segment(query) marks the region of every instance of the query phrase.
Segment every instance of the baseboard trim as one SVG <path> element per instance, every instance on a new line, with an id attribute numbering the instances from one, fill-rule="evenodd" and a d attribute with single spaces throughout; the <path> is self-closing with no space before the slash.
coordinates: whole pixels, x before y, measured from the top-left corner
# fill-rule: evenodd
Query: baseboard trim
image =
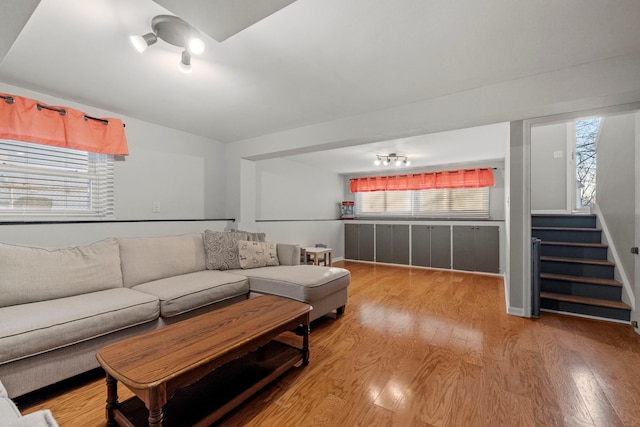
<path id="1" fill-rule="evenodd" d="M 577 313 L 562 311 L 555 310 L 542 308 L 540 312 L 546 312 L 577 317 L 610 322 L 614 323 L 618 323 L 628 325 L 632 322 L 623 320 L 606 318 L 595 316 Z"/>
<path id="2" fill-rule="evenodd" d="M 507 314 L 508 314 L 520 317 L 527 317 L 529 316 L 525 316 L 525 313 L 523 308 L 511 307 L 510 305 L 507 309 Z"/>

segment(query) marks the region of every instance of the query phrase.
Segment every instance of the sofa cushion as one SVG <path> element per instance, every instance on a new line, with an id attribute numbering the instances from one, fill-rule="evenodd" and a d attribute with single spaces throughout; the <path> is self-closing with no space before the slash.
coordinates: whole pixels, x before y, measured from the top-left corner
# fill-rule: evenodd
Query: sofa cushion
<path id="1" fill-rule="evenodd" d="M 132 288 L 137 291 L 144 292 L 157 297 L 160 301 L 160 312 L 162 317 L 171 317 L 217 302 L 249 293 L 249 285 L 246 277 L 240 276 L 219 271 L 204 270 L 203 271 L 171 277 L 141 284 Z"/>
<path id="2" fill-rule="evenodd" d="M 246 269 L 279 265 L 277 249 L 276 248 L 276 244 L 256 241 L 238 241 L 238 253 L 240 266 L 242 269 Z"/>
<path id="3" fill-rule="evenodd" d="M 283 265 L 245 270 L 236 270 L 232 273 L 243 275 L 249 278 L 250 291 L 286 297 L 310 304 L 331 294 L 347 287 L 350 282 L 350 272 L 345 269 L 333 267 L 326 267 L 306 265 L 287 266 Z"/>
<path id="4" fill-rule="evenodd" d="M 120 248 L 120 253 L 122 264 L 122 274 L 124 285 L 128 287 L 155 280 L 203 270 L 206 268 L 204 246 L 201 233 L 194 233 L 190 234 L 144 238 L 117 238 Z"/>
<path id="5" fill-rule="evenodd" d="M 42 409 L 44 410 L 39 410 L 20 417 L 17 419 L 9 423 L 7 427 L 58 427 L 58 425 L 49 409 Z"/>
<path id="6" fill-rule="evenodd" d="M 0 381 L 0 425 L 7 425 L 2 423 L 7 423 L 20 417 L 21 414 L 13 402 L 8 398 L 8 394 L 2 383 Z"/>
<path id="7" fill-rule="evenodd" d="M 85 246 L 58 248 L 48 248 L 0 244 L 0 307 L 15 305 L 60 298 L 108 289 L 122 287 L 122 277 L 118 244 L 115 239 L 111 238 Z"/>
<path id="8" fill-rule="evenodd" d="M 125 288 L 117 288 L 57 299 L 0 308 L 0 364 L 27 357 L 87 340 L 136 325 L 145 323 L 157 319 L 159 314 L 159 305 L 157 297 Z"/>
<path id="9" fill-rule="evenodd" d="M 235 232 L 222 232 L 205 230 L 203 237 L 206 256 L 206 268 L 210 270 L 224 270 L 237 269 L 241 268 L 238 255 L 238 241 L 259 241 L 264 237 L 263 233 Z"/>

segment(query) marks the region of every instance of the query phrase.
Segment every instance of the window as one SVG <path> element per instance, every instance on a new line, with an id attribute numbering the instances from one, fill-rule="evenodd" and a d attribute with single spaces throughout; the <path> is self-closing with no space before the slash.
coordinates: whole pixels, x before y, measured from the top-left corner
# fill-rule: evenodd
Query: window
<path id="1" fill-rule="evenodd" d="M 60 216 L 76 216 L 105 217 L 113 214 L 114 166 L 114 155 L 98 154 L 79 150 L 8 140 L 0 140 L 0 217 L 21 216 L 43 217 Z"/>
<path id="2" fill-rule="evenodd" d="M 470 218 L 489 218 L 489 187 L 472 188 L 436 189 L 423 190 L 361 192 L 355 193 L 355 210 L 356 216 L 363 217 L 415 217 Z"/>

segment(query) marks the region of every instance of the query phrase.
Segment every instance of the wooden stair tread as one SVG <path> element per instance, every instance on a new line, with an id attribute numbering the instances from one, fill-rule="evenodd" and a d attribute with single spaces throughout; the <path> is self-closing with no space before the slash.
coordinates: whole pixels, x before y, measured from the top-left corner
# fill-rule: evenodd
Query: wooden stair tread
<path id="1" fill-rule="evenodd" d="M 588 227 L 548 227 L 545 226 L 541 227 L 531 227 L 532 230 L 538 230 L 561 231 L 577 231 L 594 232 L 598 232 L 602 231 L 601 229 Z"/>
<path id="2" fill-rule="evenodd" d="M 595 214 L 585 213 L 574 213 L 570 214 L 564 213 L 548 213 L 546 214 L 531 214 L 532 217 L 550 217 L 563 218 L 584 217 L 593 217 L 597 216 Z"/>
<path id="3" fill-rule="evenodd" d="M 582 258 L 569 258 L 546 256 L 542 256 L 539 258 L 543 261 L 558 262 L 567 262 L 579 264 L 586 264 L 604 266 L 615 266 L 615 263 L 607 260 L 584 259 Z"/>
<path id="4" fill-rule="evenodd" d="M 595 278 L 591 277 L 577 276 L 556 274 L 546 273 L 541 273 L 540 276 L 541 279 L 545 279 L 562 281 L 575 282 L 589 284 L 602 285 L 607 286 L 622 287 L 621 283 L 615 280 L 611 279 Z"/>
<path id="5" fill-rule="evenodd" d="M 577 247 L 598 248 L 608 248 L 608 245 L 601 243 L 591 243 L 569 242 L 565 242 L 545 241 L 540 242 L 542 245 L 557 246 L 573 246 Z"/>
<path id="6" fill-rule="evenodd" d="M 548 292 L 540 292 L 540 297 L 547 299 L 588 305 L 604 307 L 626 310 L 630 310 L 629 306 L 623 302 L 594 298 Z"/>

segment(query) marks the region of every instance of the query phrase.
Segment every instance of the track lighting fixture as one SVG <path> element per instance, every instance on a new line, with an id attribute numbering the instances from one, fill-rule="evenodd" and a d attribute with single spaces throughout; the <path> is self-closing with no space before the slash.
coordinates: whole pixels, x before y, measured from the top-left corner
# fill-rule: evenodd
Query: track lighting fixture
<path id="1" fill-rule="evenodd" d="M 170 15 L 158 15 L 153 18 L 151 24 L 152 32 L 144 35 L 134 35 L 129 38 L 137 51 L 141 53 L 145 51 L 147 47 L 157 42 L 158 38 L 163 40 L 169 44 L 184 48 L 179 65 L 180 70 L 186 73 L 191 73 L 192 69 L 191 64 L 191 54 L 198 55 L 204 53 L 205 45 L 198 30 L 180 18 Z"/>
<path id="2" fill-rule="evenodd" d="M 399 155 L 395 153 L 391 153 L 387 154 L 376 154 L 376 159 L 373 164 L 377 166 L 381 165 L 387 166 L 393 162 L 397 166 L 409 166 L 411 163 L 406 155 Z"/>

